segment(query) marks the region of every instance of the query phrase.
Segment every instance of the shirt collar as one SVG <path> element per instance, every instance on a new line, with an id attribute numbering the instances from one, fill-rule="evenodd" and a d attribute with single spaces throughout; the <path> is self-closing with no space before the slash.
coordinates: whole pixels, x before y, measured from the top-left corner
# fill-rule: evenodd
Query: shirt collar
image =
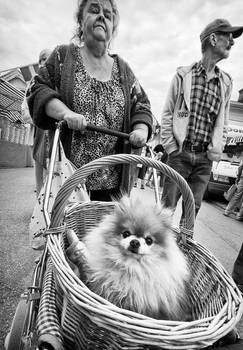
<path id="1" fill-rule="evenodd" d="M 195 64 L 195 71 L 198 75 L 203 74 L 206 76 L 206 71 L 204 66 L 203 65 L 201 60 Z M 215 77 L 219 77 L 220 73 L 220 71 L 218 67 L 216 65 L 215 68 Z"/>

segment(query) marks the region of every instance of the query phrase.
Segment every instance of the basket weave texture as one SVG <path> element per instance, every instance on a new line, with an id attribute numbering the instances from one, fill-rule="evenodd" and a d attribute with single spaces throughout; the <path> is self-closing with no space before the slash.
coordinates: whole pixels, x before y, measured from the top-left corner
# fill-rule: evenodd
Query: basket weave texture
<path id="1" fill-rule="evenodd" d="M 51 227 L 48 233 L 47 240 L 48 247 L 54 269 L 57 297 L 60 315 L 60 332 L 63 339 L 65 349 L 115 349 L 200 349 L 212 344 L 232 330 L 242 315 L 242 296 L 231 277 L 212 254 L 189 235 L 185 236 L 185 232 L 190 231 L 190 225 L 185 224 L 185 229 L 177 230 L 178 245 L 185 255 L 191 270 L 190 296 L 193 320 L 188 322 L 161 320 L 153 319 L 140 314 L 119 308 L 92 292 L 87 287 L 73 272 L 65 256 L 65 226 Z M 103 215 L 112 211 L 114 207 L 113 203 L 99 202 L 85 202 L 75 204 L 65 210 L 65 225 L 75 231 L 79 239 L 100 221 Z M 170 176 L 177 178 L 185 202 L 190 202 L 192 197 L 182 178 L 165 165 L 153 160 L 144 160 L 137 156 L 122 156 L 122 161 L 141 163 L 145 165 L 152 166 Z M 70 192 L 77 182 L 75 174 L 63 189 L 61 198 L 67 198 Z M 94 162 L 94 168 L 112 162 L 121 162 L 120 157 L 110 156 Z M 57 203 L 57 213 L 54 213 L 54 217 L 59 217 L 63 204 Z M 92 170 L 84 165 L 83 177 L 94 170 L 90 162 Z M 76 176 L 80 177 L 81 168 Z M 191 203 L 184 203 L 190 207 Z M 41 335 L 43 330 L 39 329 Z"/>

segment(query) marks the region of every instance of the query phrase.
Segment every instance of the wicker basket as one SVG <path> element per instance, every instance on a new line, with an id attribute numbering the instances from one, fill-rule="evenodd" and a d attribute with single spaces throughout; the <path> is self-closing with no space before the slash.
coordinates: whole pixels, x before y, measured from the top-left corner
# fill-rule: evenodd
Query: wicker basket
<path id="1" fill-rule="evenodd" d="M 51 259 L 55 284 L 49 294 L 53 295 L 57 292 L 56 298 L 60 320 L 58 338 L 66 349 L 187 349 L 200 349 L 212 344 L 232 330 L 242 315 L 242 297 L 233 280 L 223 267 L 209 251 L 193 240 L 194 214 L 194 203 L 192 194 L 185 180 L 174 170 L 162 163 L 151 159 L 133 155 L 115 155 L 96 160 L 84 166 L 75 172 L 65 183 L 57 195 L 53 210 L 50 229 L 47 233 L 47 244 Z M 84 283 L 75 275 L 65 257 L 65 225 L 62 225 L 64 208 L 68 197 L 76 185 L 97 169 L 120 163 L 126 163 L 132 165 L 140 163 L 148 167 L 153 167 L 162 172 L 176 181 L 181 191 L 187 215 L 178 235 L 178 243 L 188 260 L 192 275 L 190 296 L 192 308 L 193 320 L 189 322 L 161 320 L 154 319 L 126 310 L 119 308 L 90 291 Z M 100 220 L 104 214 L 113 210 L 113 203 L 97 202 L 83 202 L 66 208 L 65 220 L 66 226 L 74 229 L 81 240 L 83 234 Z M 51 328 L 39 317 L 39 334 L 43 339 L 45 331 L 51 333 Z M 50 303 L 44 298 L 41 303 L 41 314 L 45 314 L 45 321 L 48 317 L 44 308 L 44 304 L 48 305 L 48 312 L 50 312 Z M 57 348 L 62 349 L 60 344 Z"/>

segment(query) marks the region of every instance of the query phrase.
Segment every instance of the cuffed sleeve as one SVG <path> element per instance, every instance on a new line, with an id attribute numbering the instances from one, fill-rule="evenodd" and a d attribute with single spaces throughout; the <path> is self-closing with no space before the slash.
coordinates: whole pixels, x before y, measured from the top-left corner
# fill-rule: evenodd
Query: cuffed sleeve
<path id="1" fill-rule="evenodd" d="M 131 128 L 133 128 L 135 124 L 142 123 L 148 126 L 148 139 L 151 137 L 152 133 L 153 118 L 152 117 L 151 108 L 149 100 L 145 92 L 141 86 L 136 78 L 134 76 L 134 82 L 132 86 L 131 93 L 132 106 L 131 111 Z"/>

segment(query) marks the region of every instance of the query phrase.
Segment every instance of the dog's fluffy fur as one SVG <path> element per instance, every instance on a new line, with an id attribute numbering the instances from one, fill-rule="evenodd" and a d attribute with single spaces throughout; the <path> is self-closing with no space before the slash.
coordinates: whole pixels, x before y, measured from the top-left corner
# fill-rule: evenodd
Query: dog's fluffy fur
<path id="1" fill-rule="evenodd" d="M 84 267 L 87 284 L 92 291 L 120 307 L 146 315 L 154 318 L 176 320 L 183 320 L 188 317 L 187 287 L 190 275 L 186 259 L 177 245 L 171 226 L 172 212 L 164 208 L 160 209 L 156 206 L 150 206 L 140 199 L 133 199 L 123 196 L 121 200 L 116 203 L 114 213 L 106 216 L 99 225 L 86 236 L 84 243 L 87 249 L 86 263 Z"/>

